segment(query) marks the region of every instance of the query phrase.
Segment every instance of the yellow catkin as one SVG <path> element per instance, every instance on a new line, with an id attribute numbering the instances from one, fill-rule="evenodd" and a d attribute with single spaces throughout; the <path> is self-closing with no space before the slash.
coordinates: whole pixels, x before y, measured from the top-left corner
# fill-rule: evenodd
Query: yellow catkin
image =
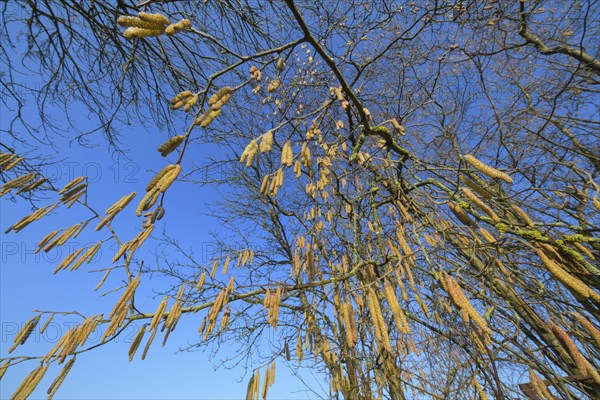
<path id="1" fill-rule="evenodd" d="M 449 293 L 454 302 L 463 312 L 463 316 L 466 322 L 471 319 L 482 329 L 484 333 L 491 335 L 492 333 L 484 318 L 476 311 L 468 299 L 464 294 L 459 284 L 451 277 L 444 272 L 441 272 Z"/>
<path id="2" fill-rule="evenodd" d="M 112 214 L 117 213 L 125 208 L 129 203 L 136 195 L 137 194 L 136 192 L 132 192 L 131 194 L 124 196 L 120 199 L 114 204 L 106 210 L 105 214 Z"/>
<path id="3" fill-rule="evenodd" d="M 233 94 L 233 90 L 230 86 L 226 86 L 221 88 L 214 94 L 209 98 L 208 103 L 212 110 L 215 111 L 221 109 L 229 100 Z"/>
<path id="4" fill-rule="evenodd" d="M 271 93 L 275 91 L 280 87 L 281 83 L 278 79 L 276 79 L 269 82 L 267 89 L 268 92 Z"/>
<path id="5" fill-rule="evenodd" d="M 200 127 L 205 128 L 209 126 L 217 116 L 221 113 L 221 109 L 217 110 L 216 111 L 209 108 L 201 115 L 195 120 L 195 125 L 199 125 Z"/>
<path id="6" fill-rule="evenodd" d="M 158 149 L 158 150 L 164 158 L 165 157 L 172 152 L 181 144 L 185 137 L 184 135 L 178 135 L 169 139 L 161 145 Z"/>
<path id="7" fill-rule="evenodd" d="M 298 335 L 296 347 L 296 356 L 298 360 L 299 364 L 302 361 L 303 357 L 303 346 L 302 337 L 300 332 L 298 332 Z"/>
<path id="8" fill-rule="evenodd" d="M 17 156 L 18 155 L 11 153 L 1 153 L 0 156 L 0 169 L 5 169 L 7 165 L 9 165 L 13 159 L 14 160 Z"/>
<path id="9" fill-rule="evenodd" d="M 80 183 L 84 181 L 86 178 L 85 176 L 81 176 L 74 179 L 65 185 L 63 189 L 62 189 L 57 193 L 62 194 L 63 194 L 67 192 L 76 186 Z"/>
<path id="10" fill-rule="evenodd" d="M 301 160 L 302 164 L 306 167 L 309 167 L 309 165 L 311 161 L 311 155 L 310 150 L 308 146 L 308 143 L 304 143 L 301 149 Z"/>
<path id="11" fill-rule="evenodd" d="M 273 131 L 269 130 L 262 136 L 259 149 L 261 153 L 269 152 L 272 148 L 273 142 Z"/>
<path id="12" fill-rule="evenodd" d="M 529 373 L 530 381 L 531 385 L 538 396 L 540 396 L 541 400 L 553 400 L 555 396 L 552 396 L 543 380 L 536 375 L 533 369 L 529 369 Z"/>
<path id="13" fill-rule="evenodd" d="M 485 240 L 490 243 L 494 243 L 497 241 L 495 237 L 488 231 L 485 228 L 481 227 L 480 226 L 479 230 Z"/>
<path id="14" fill-rule="evenodd" d="M 53 273 L 55 274 L 59 271 L 66 268 L 82 253 L 83 249 L 84 248 L 80 249 L 79 249 L 72 253 L 67 256 L 55 269 Z"/>
<path id="15" fill-rule="evenodd" d="M 48 396 L 47 399 L 50 400 L 52 399 L 64 381 L 67 375 L 73 366 L 76 359 L 77 358 L 73 357 L 66 363 L 62 369 L 59 374 L 51 384 L 47 391 Z"/>
<path id="16" fill-rule="evenodd" d="M 519 207 L 515 205 L 511 205 L 511 209 L 516 216 L 524 223 L 528 226 L 530 227 L 534 227 L 534 223 L 533 221 L 525 211 Z"/>
<path id="17" fill-rule="evenodd" d="M 581 243 L 577 242 L 573 242 L 572 245 L 578 250 L 592 260 L 595 260 L 595 257 L 593 253 L 585 246 Z"/>
<path id="18" fill-rule="evenodd" d="M 270 370 L 271 369 L 267 368 L 263 379 L 262 398 L 264 400 L 268 399 L 267 398 L 270 381 Z"/>
<path id="19" fill-rule="evenodd" d="M 155 30 L 164 30 L 164 23 L 154 21 L 144 20 L 139 17 L 135 16 L 120 16 L 117 20 L 118 24 L 123 27 L 131 27 L 144 29 Z"/>
<path id="20" fill-rule="evenodd" d="M 477 226 L 477 223 L 471 219 L 465 211 L 457 204 L 453 202 L 448 202 L 448 207 L 452 212 L 457 219 L 465 225 L 470 227 L 474 227 Z"/>
<path id="21" fill-rule="evenodd" d="M 461 189 L 465 195 L 470 201 L 476 205 L 490 217 L 494 223 L 498 223 L 500 220 L 499 216 L 486 204 L 469 189 L 464 187 L 461 188 Z"/>
<path id="22" fill-rule="evenodd" d="M 42 364 L 36 368 L 22 381 L 20 385 L 16 390 L 11 397 L 11 400 L 24 399 L 28 398 L 35 389 L 45 374 L 50 364 L 48 362 L 45 366 Z"/>
<path id="23" fill-rule="evenodd" d="M 36 253 L 40 251 L 44 246 L 58 234 L 59 230 L 56 230 L 49 233 L 43 238 L 40 241 L 36 250 Z"/>
<path id="24" fill-rule="evenodd" d="M 247 145 L 240 158 L 240 162 L 246 162 L 246 166 L 249 167 L 252 165 L 253 160 L 259 149 L 259 147 L 256 139 L 254 139 Z"/>
<path id="25" fill-rule="evenodd" d="M 592 204 L 599 212 L 600 210 L 600 201 L 597 196 L 594 196 L 592 199 Z"/>
<path id="26" fill-rule="evenodd" d="M 197 290 L 201 290 L 203 286 L 206 279 L 206 272 L 203 272 L 198 281 L 198 282 L 196 286 Z"/>
<path id="27" fill-rule="evenodd" d="M 175 165 L 171 164 L 164 167 L 163 168 L 158 174 L 156 174 L 146 187 L 146 192 L 150 192 L 151 190 L 155 188 L 159 181 L 170 171 L 175 168 Z"/>
<path id="28" fill-rule="evenodd" d="M 158 25 L 166 25 L 170 24 L 170 23 L 169 19 L 165 16 L 159 13 L 155 13 L 153 14 L 151 13 L 141 12 L 137 15 L 141 20 L 149 22 Z"/>
<path id="29" fill-rule="evenodd" d="M 172 98 L 170 102 L 174 109 L 176 109 L 174 105 L 178 105 L 180 106 L 176 108 L 179 108 L 184 105 L 188 98 L 192 97 L 193 95 L 192 91 L 187 90 L 179 93 Z"/>
<path id="30" fill-rule="evenodd" d="M 486 175 L 492 178 L 496 178 L 504 181 L 507 183 L 512 184 L 513 182 L 512 178 L 507 174 L 503 172 L 493 168 L 485 164 L 472 155 L 468 154 L 464 156 L 465 161 L 466 161 L 476 169 Z"/>
<path id="31" fill-rule="evenodd" d="M 285 68 L 285 60 L 283 58 L 279 58 L 276 65 L 276 69 L 280 72 L 283 72 Z"/>
<path id="32" fill-rule="evenodd" d="M 262 74 L 260 70 L 255 66 L 251 66 L 249 70 L 250 75 L 250 79 L 254 80 L 259 81 L 262 79 Z"/>
<path id="33" fill-rule="evenodd" d="M 34 317 L 27 321 L 19 332 L 15 336 L 13 340 L 13 345 L 8 351 L 9 355 L 17 346 L 24 344 L 30 336 L 33 331 L 38 324 L 41 318 L 41 315 L 37 315 L 39 316 Z"/>
<path id="34" fill-rule="evenodd" d="M 130 347 L 128 353 L 130 363 L 131 362 L 135 356 L 135 354 L 143 338 L 146 331 L 146 326 L 144 325 L 138 332 L 134 338 L 134 339 Z"/>
<path id="35" fill-rule="evenodd" d="M 146 356 L 151 345 L 158 331 L 156 328 L 152 333 L 150 337 L 147 342 L 142 355 L 141 359 L 144 360 L 145 360 Z"/>
<path id="36" fill-rule="evenodd" d="M 10 360 L 5 360 L 0 366 L 0 380 L 1 380 L 7 370 L 10 365 Z"/>
<path id="37" fill-rule="evenodd" d="M 177 33 L 187 30 L 191 29 L 192 25 L 190 20 L 188 19 L 183 19 L 178 22 L 174 24 L 168 25 L 165 31 L 165 32 L 167 36 L 171 36 Z"/>
<path id="38" fill-rule="evenodd" d="M 284 146 L 282 151 L 281 160 L 281 164 L 284 166 L 291 166 L 293 161 L 292 145 L 291 141 L 287 141 Z"/>
<path id="39" fill-rule="evenodd" d="M 14 194 L 18 195 L 22 193 L 31 191 L 37 188 L 46 182 L 47 182 L 47 178 L 42 178 L 25 186 L 24 186 Z"/>
<path id="40" fill-rule="evenodd" d="M 479 395 L 480 400 L 488 400 L 488 398 L 486 394 L 476 378 L 473 379 L 473 384 L 475 387 Z"/>
<path id="41" fill-rule="evenodd" d="M 126 308 L 127 304 L 132 297 L 140 282 L 139 275 L 131 281 L 113 308 L 109 316 L 110 317 L 117 315 L 122 308 Z"/>
<path id="42" fill-rule="evenodd" d="M 229 325 L 229 321 L 231 313 L 231 310 L 229 306 L 227 306 L 223 314 L 219 330 L 221 332 L 225 331 L 228 327 Z"/>
<path id="43" fill-rule="evenodd" d="M 600 331 L 588 320 L 580 314 L 576 312 L 570 312 L 584 328 L 594 341 L 596 345 L 596 347 L 600 348 Z"/>
<path id="44" fill-rule="evenodd" d="M 125 38 L 130 39 L 140 39 L 148 37 L 153 37 L 162 35 L 165 29 L 147 29 L 135 27 L 130 27 L 125 30 L 123 34 Z"/>
<path id="45" fill-rule="evenodd" d="M 354 312 L 351 302 L 347 300 L 343 305 L 343 315 L 346 326 L 346 330 L 347 340 L 349 347 L 353 347 L 357 344 L 358 340 L 358 332 L 355 319 Z"/>
<path id="46" fill-rule="evenodd" d="M 535 251 L 538 256 L 546 267 L 558 281 L 559 281 L 570 290 L 575 293 L 586 298 L 590 298 L 600 303 L 600 295 L 578 278 L 570 274 L 545 254 L 540 248 L 536 248 Z"/>
<path id="47" fill-rule="evenodd" d="M 186 100 L 184 104 L 184 112 L 189 112 L 197 103 L 199 99 L 199 97 L 197 94 L 192 96 L 187 99 Z"/>
<path id="48" fill-rule="evenodd" d="M 17 157 L 13 159 L 13 161 L 4 166 L 3 169 L 6 171 L 10 170 L 24 160 L 24 158 L 22 157 Z"/>
<path id="49" fill-rule="evenodd" d="M 23 218 L 7 229 L 4 233 L 7 233 L 14 229 L 15 232 L 18 232 L 27 226 L 31 223 L 36 221 L 40 219 L 51 212 L 57 207 L 58 203 L 52 204 L 54 205 L 39 208 L 33 213 Z"/>
<path id="50" fill-rule="evenodd" d="M 148 331 L 155 329 L 157 329 L 160 322 L 163 318 L 168 302 L 168 297 L 164 297 L 159 304 L 151 321 L 149 325 L 148 326 Z"/>
<path id="51" fill-rule="evenodd" d="M 399 303 L 394 289 L 388 281 L 384 281 L 384 293 L 387 301 L 389 305 L 397 325 L 399 332 L 406 334 L 410 334 L 410 328 L 408 322 L 402 309 Z"/>
<path id="52" fill-rule="evenodd" d="M 181 171 L 181 167 L 180 164 L 177 164 L 160 179 L 156 185 L 156 188 L 161 192 L 165 192 L 176 179 Z"/>
<path id="53" fill-rule="evenodd" d="M 12 180 L 7 182 L 2 186 L 0 188 L 0 196 L 1 196 L 9 192 L 13 189 L 22 187 L 29 184 L 37 175 L 36 173 L 30 173 L 18 177 Z"/>
<path id="54" fill-rule="evenodd" d="M 375 333 L 376 338 L 380 347 L 384 348 L 388 351 L 392 352 L 392 349 L 386 324 L 380 307 L 379 300 L 373 289 L 369 287 L 367 297 L 367 304 L 370 312 L 374 327 Z"/>

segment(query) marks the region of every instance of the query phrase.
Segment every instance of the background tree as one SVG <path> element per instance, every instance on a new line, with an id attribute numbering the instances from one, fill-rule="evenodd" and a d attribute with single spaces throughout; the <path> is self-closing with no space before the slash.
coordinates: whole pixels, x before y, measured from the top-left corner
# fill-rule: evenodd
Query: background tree
<path id="1" fill-rule="evenodd" d="M 67 363 L 49 392 L 56 390 L 94 329 L 103 324 L 107 344 L 134 320 L 146 323 L 131 347 L 131 358 L 143 343 L 144 355 L 158 332 L 166 340 L 181 317 L 200 312 L 203 316 L 197 347 L 243 337 L 236 360 L 259 366 L 250 379 L 247 398 L 264 397 L 274 377 L 273 360 L 285 360 L 291 368 L 319 368 L 331 378 L 331 397 L 370 398 L 580 398 L 600 392 L 600 279 L 599 198 L 598 93 L 597 25 L 599 8 L 595 2 L 510 1 L 383 2 L 374 1 L 148 2 L 101 5 L 94 2 L 20 2 L 26 21 L 4 21 L 3 47 L 11 43 L 11 25 L 27 22 L 27 58 L 37 61 L 46 83 L 37 93 L 41 115 L 48 101 L 83 101 L 96 116 L 109 141 L 119 150 L 115 121 L 147 124 L 149 115 L 173 134 L 160 149 L 171 161 L 148 186 L 146 195 L 127 195 L 103 214 L 85 197 L 85 178 L 63 187 L 56 204 L 77 204 L 90 210 L 90 219 L 47 236 L 38 246 L 46 250 L 95 225 L 107 237 L 67 258 L 57 269 L 77 268 L 104 244 L 114 240 L 121 246 L 106 274 L 122 274 L 125 283 L 114 309 L 102 316 L 88 316 L 44 356 L 5 358 L 2 373 L 18 362 L 40 361 L 13 396 L 26 398 L 52 363 Z M 162 238 L 169 250 L 160 263 L 150 265 L 133 257 L 169 208 L 168 188 L 185 183 L 217 186 L 223 195 L 212 211 L 228 228 L 229 235 L 214 238 L 222 254 L 207 264 L 195 259 L 172 238 Z M 17 195 L 38 188 L 54 189 L 36 173 L 36 160 L 18 161 L 11 148 L 31 146 L 17 111 L 13 142 L 2 155 L 3 194 Z M 143 221 L 138 235 L 129 241 L 118 238 L 113 222 L 130 201 Z M 145 277 L 164 274 L 156 310 L 139 310 L 134 303 L 137 288 L 156 283 Z M 207 177 L 187 156 L 192 146 L 214 146 L 214 168 L 222 173 Z M 24 345 L 31 331 L 49 315 L 35 315 L 14 341 Z M 54 209 L 51 204 L 14 224 L 15 232 Z M 277 339 L 268 346 L 255 346 L 269 330 Z M 52 136 L 51 119 L 42 117 L 42 131 Z M 10 73 L 2 85 L 16 93 Z M 177 131 L 175 120 L 187 122 L 187 132 Z M 6 58 L 11 73 L 19 69 Z M 88 131 L 73 136 L 83 141 Z M 20 105 L 16 94 L 9 105 Z"/>

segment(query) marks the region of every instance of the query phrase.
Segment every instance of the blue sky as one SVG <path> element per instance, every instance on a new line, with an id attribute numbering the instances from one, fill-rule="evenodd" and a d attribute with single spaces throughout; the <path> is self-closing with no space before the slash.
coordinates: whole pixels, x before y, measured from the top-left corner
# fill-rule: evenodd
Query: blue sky
<path id="1" fill-rule="evenodd" d="M 141 348 L 133 362 L 128 362 L 127 351 L 139 324 L 130 326 L 118 341 L 78 356 L 77 362 L 55 397 L 61 399 L 245 399 L 248 375 L 244 376 L 244 368 L 213 370 L 220 359 L 230 357 L 232 352 L 226 343 L 213 360 L 209 360 L 210 351 L 178 352 L 179 348 L 196 342 L 203 314 L 184 316 L 164 348 L 158 335 L 145 361 L 140 360 Z M 77 206 L 67 210 L 62 206 L 50 215 L 18 232 L 0 235 L 0 321 L 1 327 L 0 356 L 6 357 L 15 335 L 25 321 L 34 316 L 33 310 L 56 311 L 77 311 L 89 316 L 110 311 L 119 295 L 115 293 L 100 297 L 104 291 L 120 286 L 119 278 L 111 276 L 100 291 L 93 292 L 103 274 L 89 271 L 109 267 L 115 245 L 105 246 L 93 262 L 74 272 L 62 271 L 53 276 L 54 267 L 73 250 L 105 236 L 87 230 L 80 236 L 63 246 L 48 253 L 33 253 L 37 242 L 51 230 L 71 225 L 90 216 L 87 211 Z M 135 191 L 141 194 L 154 173 L 167 163 L 155 149 L 168 138 L 166 133 L 157 128 L 118 126 L 125 155 L 115 155 L 99 132 L 90 138 L 91 147 L 83 147 L 71 142 L 72 132 L 66 131 L 64 137 L 51 136 L 52 148 L 42 144 L 38 149 L 24 148 L 5 134 L 15 111 L 2 105 L 0 124 L 2 143 L 14 146 L 18 152 L 30 151 L 29 156 L 50 155 L 52 162 L 41 170 L 59 187 L 80 175 L 89 176 L 88 196 L 90 205 L 102 212 L 122 196 Z M 171 188 L 166 199 L 167 214 L 154 232 L 159 233 L 164 229 L 188 248 L 193 248 L 200 260 L 210 259 L 210 233 L 219 230 L 218 224 L 204 215 L 205 204 L 215 199 L 215 191 L 180 182 Z M 25 345 L 14 351 L 12 355 L 44 355 L 79 318 L 74 316 L 57 317 L 43 334 L 38 333 L 45 317 Z M 270 389 L 270 399 L 306 399 L 316 397 L 280 363 L 275 383 Z M 0 200 L 0 231 L 4 231 L 16 221 L 32 212 L 31 205 L 21 200 L 14 202 L 6 196 Z M 0 399 L 8 398 L 28 372 L 37 366 L 35 360 L 10 368 L 0 383 Z M 134 216 L 136 200 L 117 218 L 116 227 L 121 238 L 128 241 L 135 235 L 142 222 Z M 142 283 L 135 303 L 145 312 L 153 312 L 161 298 L 152 297 L 151 286 L 160 286 L 163 282 L 153 279 Z M 75 103 L 71 106 L 70 115 L 80 130 L 94 129 L 94 123 L 82 106 Z M 31 398 L 45 398 L 46 390 L 60 369 L 53 365 Z M 25 92 L 26 105 L 24 117 L 34 126 L 39 119 L 32 94 Z M 192 158 L 195 165 L 201 165 L 211 148 L 196 145 Z M 320 377 L 315 380 L 309 370 L 301 375 L 316 391 L 323 383 Z M 15 76 L 30 87 L 39 87 L 36 74 Z M 154 259 L 152 243 L 147 242 L 140 256 L 150 262 Z M 48 192 L 47 197 L 36 202 L 37 207 L 56 201 L 56 193 Z M 59 122 L 62 118 L 62 109 L 46 109 Z M 97 342 L 99 335 L 92 335 L 88 345 Z"/>
<path id="2" fill-rule="evenodd" d="M 133 362 L 128 362 L 127 352 L 137 326 L 130 326 L 118 343 L 111 343 L 98 350 L 81 354 L 56 397 L 67 399 L 167 398 L 178 399 L 244 399 L 248 376 L 242 380 L 243 368 L 214 371 L 214 363 L 231 355 L 226 344 L 213 363 L 209 359 L 209 352 L 200 351 L 177 353 L 179 347 L 197 341 L 197 331 L 203 314 L 184 317 L 164 348 L 160 346 L 162 338 L 158 335 L 145 361 L 139 360 L 139 354 Z M 92 291 L 103 275 L 88 271 L 109 266 L 115 246 L 106 246 L 94 261 L 74 272 L 62 271 L 53 276 L 53 269 L 66 255 L 83 244 L 90 243 L 98 236 L 85 234 L 48 253 L 34 253 L 36 243 L 51 230 L 73 224 L 86 217 L 86 212 L 74 207 L 68 210 L 61 207 L 57 212 L 27 227 L 17 234 L 13 232 L 1 235 L 0 304 L 1 337 L 0 352 L 5 357 L 17 331 L 32 315 L 32 310 L 57 311 L 78 311 L 88 315 L 109 312 L 117 298 L 116 294 L 98 298 L 104 290 Z M 53 144 L 63 150 L 54 157 L 64 159 L 43 169 L 60 187 L 75 177 L 86 174 L 90 177 L 89 203 L 102 212 L 122 196 L 133 191 L 143 193 L 145 185 L 165 162 L 155 150 L 166 138 L 160 130 L 132 129 L 128 127 L 123 135 L 123 149 L 134 149 L 124 157 L 115 158 L 100 137 L 95 148 L 84 148 L 58 140 Z M 177 183 L 166 198 L 167 216 L 157 228 L 158 233 L 166 225 L 167 232 L 195 251 L 199 259 L 208 259 L 211 251 L 209 232 L 219 229 L 215 222 L 202 214 L 203 203 L 215 199 L 211 189 L 195 187 L 191 184 Z M 82 320 L 74 317 L 56 318 L 41 336 L 38 327 L 26 345 L 12 354 L 44 354 L 73 323 Z M 315 398 L 302 392 L 305 388 L 280 365 L 276 382 L 270 390 L 272 399 L 282 398 L 297 399 Z M 0 199 L 0 230 L 4 231 L 16 221 L 31 212 L 31 206 L 25 201 L 12 202 L 8 197 Z M 9 369 L 1 383 L 0 398 L 8 398 L 25 375 L 36 366 L 34 362 Z M 141 221 L 134 216 L 135 203 L 130 205 L 117 221 L 116 225 L 123 239 L 128 240 L 134 236 Z M 144 312 L 152 312 L 160 300 L 148 294 L 137 299 Z M 58 372 L 58 368 L 51 368 L 33 398 L 44 397 L 45 391 Z M 118 279 L 108 279 L 102 290 L 119 286 Z M 2 109 L 2 129 L 8 119 L 10 110 Z M 37 205 L 44 205 L 56 198 L 54 193 L 48 193 L 49 200 L 41 200 Z M 151 280 L 143 283 L 160 286 L 161 281 Z M 152 252 L 144 251 L 148 261 L 153 262 Z M 190 197 L 194 199 L 194 209 L 188 209 Z M 205 157 L 200 147 L 197 157 Z M 152 243 L 147 243 L 146 249 L 152 248 Z"/>

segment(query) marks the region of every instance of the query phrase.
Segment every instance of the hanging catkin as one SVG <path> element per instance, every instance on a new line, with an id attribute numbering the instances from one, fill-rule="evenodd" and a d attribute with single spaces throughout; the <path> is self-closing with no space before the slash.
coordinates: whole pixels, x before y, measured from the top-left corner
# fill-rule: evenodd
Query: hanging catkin
<path id="1" fill-rule="evenodd" d="M 512 178 L 507 174 L 503 172 L 493 168 L 485 164 L 472 155 L 468 154 L 464 156 L 464 159 L 476 169 L 486 175 L 490 177 L 499 179 L 504 181 L 510 184 L 514 183 L 513 182 Z"/>

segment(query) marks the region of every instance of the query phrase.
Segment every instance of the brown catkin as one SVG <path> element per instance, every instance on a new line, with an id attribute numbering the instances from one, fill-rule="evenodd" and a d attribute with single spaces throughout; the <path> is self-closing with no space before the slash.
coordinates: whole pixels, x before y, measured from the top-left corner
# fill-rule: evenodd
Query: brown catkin
<path id="1" fill-rule="evenodd" d="M 600 375 L 596 369 L 587 361 L 568 334 L 558 325 L 549 319 L 546 324 L 550 329 L 561 345 L 568 353 L 577 367 L 579 371 L 583 376 L 592 378 L 596 384 L 600 384 Z"/>
<path id="2" fill-rule="evenodd" d="M 512 178 L 507 174 L 503 172 L 493 168 L 485 164 L 472 155 L 468 154 L 464 156 L 465 161 L 466 161 L 476 169 L 486 175 L 492 178 L 496 178 L 504 181 L 507 183 L 512 184 L 513 182 Z"/>
<path id="3" fill-rule="evenodd" d="M 511 205 L 511 209 L 516 216 L 524 223 L 530 227 L 534 227 L 534 223 L 533 221 L 525 211 L 518 206 L 516 205 Z"/>
<path id="4" fill-rule="evenodd" d="M 303 346 L 302 337 L 300 331 L 298 331 L 298 335 L 296 347 L 296 356 L 298 360 L 299 364 L 302 361 L 303 357 Z"/>

